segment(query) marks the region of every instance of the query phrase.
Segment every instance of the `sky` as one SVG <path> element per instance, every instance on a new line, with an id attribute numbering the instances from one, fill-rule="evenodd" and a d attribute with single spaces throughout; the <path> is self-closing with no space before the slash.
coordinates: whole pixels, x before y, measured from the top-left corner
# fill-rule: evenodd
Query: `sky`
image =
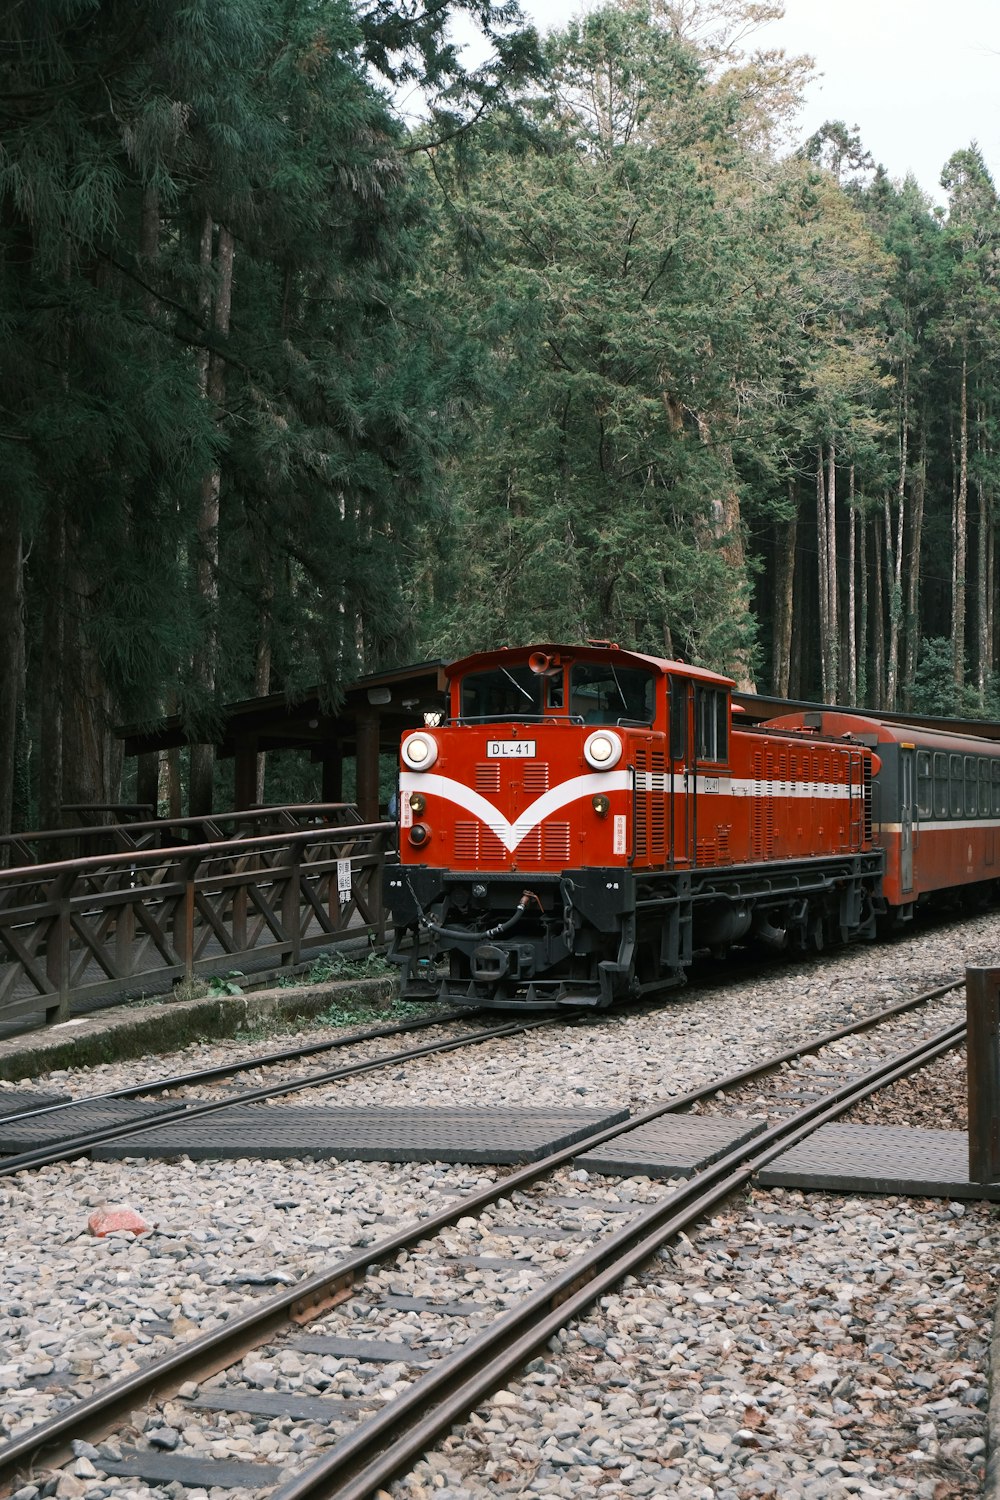
<path id="1" fill-rule="evenodd" d="M 936 203 L 946 201 L 939 184 L 941 169 L 951 153 L 977 141 L 995 181 L 1000 182 L 1000 0 L 785 0 L 785 18 L 760 30 L 751 44 L 814 57 L 818 75 L 807 91 L 800 135 L 805 138 L 827 119 L 842 119 L 850 126 L 858 125 L 865 147 L 894 179 L 911 172 Z M 560 25 L 590 6 L 580 0 L 521 0 L 522 8 L 542 32 Z"/>

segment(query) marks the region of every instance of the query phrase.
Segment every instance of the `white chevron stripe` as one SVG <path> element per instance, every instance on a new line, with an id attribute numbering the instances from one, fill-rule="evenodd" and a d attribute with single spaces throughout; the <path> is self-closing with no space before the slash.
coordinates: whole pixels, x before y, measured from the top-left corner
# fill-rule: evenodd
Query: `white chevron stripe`
<path id="1" fill-rule="evenodd" d="M 491 829 L 501 841 L 508 852 L 513 852 L 524 838 L 546 819 L 584 796 L 630 789 L 630 771 L 623 770 L 578 776 L 551 789 L 535 800 L 512 824 L 481 794 L 451 778 L 432 773 L 400 773 L 400 795 L 415 791 L 438 796 L 476 817 Z"/>

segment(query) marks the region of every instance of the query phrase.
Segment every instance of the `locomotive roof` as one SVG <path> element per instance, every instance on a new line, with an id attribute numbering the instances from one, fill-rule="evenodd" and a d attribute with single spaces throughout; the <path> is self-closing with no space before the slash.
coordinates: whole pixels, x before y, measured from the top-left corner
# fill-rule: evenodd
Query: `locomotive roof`
<path id="1" fill-rule="evenodd" d="M 450 662 L 445 669 L 449 679 L 472 670 L 483 669 L 514 659 L 525 659 L 536 653 L 590 662 L 612 660 L 619 665 L 632 664 L 652 669 L 661 674 L 678 675 L 726 688 L 732 688 L 734 683 L 732 678 L 683 662 L 660 658 L 621 647 L 616 644 L 593 643 L 575 644 L 540 642 L 514 647 L 506 647 L 473 654 Z"/>

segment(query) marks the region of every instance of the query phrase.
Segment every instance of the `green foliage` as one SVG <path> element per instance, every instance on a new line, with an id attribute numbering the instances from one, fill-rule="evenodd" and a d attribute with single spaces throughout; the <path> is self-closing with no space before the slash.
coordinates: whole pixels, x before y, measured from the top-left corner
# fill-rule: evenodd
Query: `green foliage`
<path id="1" fill-rule="evenodd" d="M 242 971 L 233 970 L 228 972 L 225 976 L 211 976 L 207 982 L 208 995 L 212 997 L 239 996 L 244 993 L 243 986 L 238 982 L 246 977 Z"/>

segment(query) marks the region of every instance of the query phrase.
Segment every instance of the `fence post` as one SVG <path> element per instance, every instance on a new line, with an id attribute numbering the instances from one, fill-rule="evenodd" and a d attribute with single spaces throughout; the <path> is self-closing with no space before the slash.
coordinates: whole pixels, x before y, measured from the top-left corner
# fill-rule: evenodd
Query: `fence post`
<path id="1" fill-rule="evenodd" d="M 996 1182 L 1000 1176 L 1000 968 L 966 967 L 969 1170 L 970 1181 L 982 1183 Z"/>
<path id="2" fill-rule="evenodd" d="M 70 897 L 76 881 L 75 871 L 57 876 L 52 883 L 49 899 L 56 909 L 47 935 L 46 973 L 53 992 L 50 1003 L 45 1005 L 45 1018 L 47 1026 L 69 1020 L 71 1013 L 70 998 L 71 924 Z"/>
<path id="3" fill-rule="evenodd" d="M 178 957 L 184 966 L 185 978 L 190 981 L 194 974 L 195 878 L 199 862 L 197 858 L 182 858 L 176 863 L 177 876 L 184 885 L 174 915 L 174 942 Z"/>
<path id="4" fill-rule="evenodd" d="M 289 952 L 282 955 L 282 965 L 297 965 L 300 960 L 303 924 L 301 905 L 301 868 L 302 846 L 297 842 L 287 846 L 288 871 L 281 906 L 281 922 L 284 935 L 291 945 Z"/>

